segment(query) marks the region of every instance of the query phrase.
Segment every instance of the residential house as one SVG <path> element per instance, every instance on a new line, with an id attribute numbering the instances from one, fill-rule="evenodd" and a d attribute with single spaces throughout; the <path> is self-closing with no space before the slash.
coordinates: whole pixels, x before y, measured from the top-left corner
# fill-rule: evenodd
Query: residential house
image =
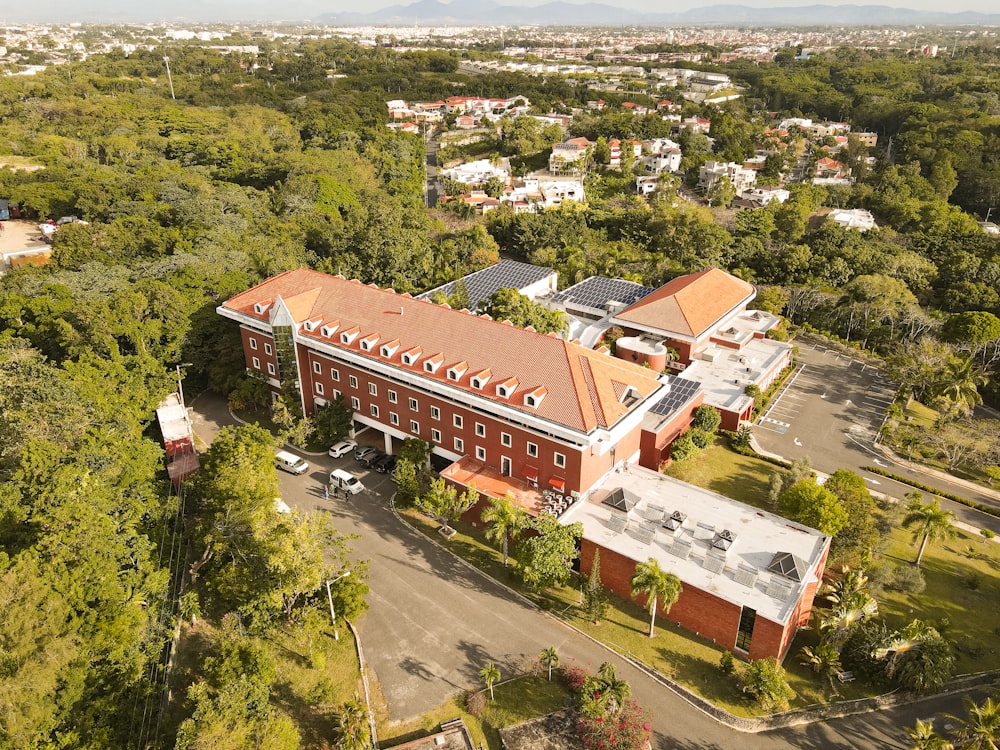
<path id="1" fill-rule="evenodd" d="M 752 187 L 755 183 L 757 174 L 754 170 L 744 168 L 742 164 L 731 162 L 724 163 L 715 161 L 707 161 L 699 170 L 698 188 L 704 190 L 710 190 L 723 178 L 727 178 L 739 194 Z"/>
<path id="2" fill-rule="evenodd" d="M 554 144 L 549 158 L 548 167 L 549 172 L 553 174 L 579 174 L 582 170 L 582 161 L 594 144 L 584 137 L 576 137 L 561 143 Z"/>
<path id="3" fill-rule="evenodd" d="M 865 232 L 877 228 L 874 216 L 868 210 L 862 209 L 834 209 L 827 215 L 827 220 L 835 223 L 845 228 L 854 229 L 860 232 Z"/>

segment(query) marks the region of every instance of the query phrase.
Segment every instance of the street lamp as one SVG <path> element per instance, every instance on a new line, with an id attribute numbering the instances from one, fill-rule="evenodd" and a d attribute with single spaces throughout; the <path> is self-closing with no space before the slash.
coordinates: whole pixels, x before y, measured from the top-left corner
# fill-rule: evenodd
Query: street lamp
<path id="1" fill-rule="evenodd" d="M 336 627 L 335 613 L 331 590 L 331 584 L 350 575 L 351 571 L 349 570 L 335 578 L 326 581 L 326 586 L 331 617 L 331 621 L 334 629 L 335 640 L 339 641 L 339 633 Z"/>

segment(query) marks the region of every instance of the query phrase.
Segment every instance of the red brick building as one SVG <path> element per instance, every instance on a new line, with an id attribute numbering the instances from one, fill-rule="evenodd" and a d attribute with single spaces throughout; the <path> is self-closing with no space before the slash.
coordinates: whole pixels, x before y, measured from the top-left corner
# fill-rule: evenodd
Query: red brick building
<path id="1" fill-rule="evenodd" d="M 685 430 L 701 395 L 696 388 L 673 386 L 675 379 L 555 336 L 516 328 L 510 324 L 336 276 L 300 269 L 276 276 L 222 304 L 218 313 L 240 324 L 248 370 L 266 379 L 275 395 L 291 381 L 297 385 L 305 414 L 340 394 L 353 411 L 355 423 L 379 430 L 390 453 L 401 440 L 415 436 L 432 444 L 434 453 L 460 465 L 452 481 L 473 483 L 482 491 L 488 483 L 501 495 L 504 483 L 531 503 L 533 490 L 548 488 L 572 498 L 584 495 L 617 465 L 640 461 L 655 468 L 662 458 L 663 437 Z"/>
<path id="2" fill-rule="evenodd" d="M 565 523 L 582 522 L 584 529 L 580 563 L 582 572 L 589 575 L 595 552 L 599 548 L 603 585 L 625 598 L 631 598 L 630 583 L 637 563 L 655 557 L 664 571 L 676 574 L 683 585 L 679 600 L 663 616 L 745 658 L 757 659 L 772 656 L 783 659 L 796 633 L 809 622 L 813 600 L 825 569 L 831 538 L 813 529 L 691 485 L 634 466 L 608 476 L 587 500 L 572 507 L 560 520 Z"/>
<path id="3" fill-rule="evenodd" d="M 755 385 L 763 392 L 790 363 L 792 346 L 766 338 L 767 333 L 780 323 L 776 315 L 747 309 L 757 294 L 752 285 L 720 269 L 714 268 L 676 278 L 621 310 L 610 321 L 624 330 L 627 337 L 617 340 L 616 355 L 639 363 L 648 362 L 653 369 L 668 367 L 683 371 L 683 377 L 698 381 L 705 390 L 705 402 L 721 410 L 723 429 L 736 430 L 741 422 L 750 419 L 754 401 L 744 393 L 747 385 Z M 676 362 L 665 361 L 664 355 L 668 347 L 678 351 Z"/>

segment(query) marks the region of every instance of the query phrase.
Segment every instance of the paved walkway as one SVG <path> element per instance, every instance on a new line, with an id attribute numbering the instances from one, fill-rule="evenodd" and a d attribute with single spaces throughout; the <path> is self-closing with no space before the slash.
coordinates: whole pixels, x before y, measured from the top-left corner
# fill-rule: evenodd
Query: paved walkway
<path id="1" fill-rule="evenodd" d="M 386 475 L 360 473 L 370 490 L 349 500 L 323 500 L 321 489 L 327 471 L 334 466 L 358 468 L 351 459 L 312 458 L 310 472 L 303 476 L 281 475 L 283 497 L 291 505 L 302 510 L 319 509 L 330 514 L 339 532 L 359 534 L 355 552 L 370 560 L 370 609 L 356 623 L 367 655 L 395 721 L 419 716 L 461 691 L 479 687 L 478 671 L 489 661 L 495 662 L 503 675 L 511 674 L 538 656 L 542 649 L 554 645 L 563 660 L 594 669 L 605 661 L 612 661 L 654 720 L 654 747 L 709 750 L 902 748 L 906 726 L 941 711 L 961 712 L 960 699 L 954 695 L 907 707 L 756 735 L 738 732 L 718 723 L 650 675 L 524 601 L 400 521 L 387 502 L 394 487 Z M 222 399 L 207 393 L 195 399 L 193 421 L 196 433 L 208 443 L 222 425 L 233 422 Z"/>

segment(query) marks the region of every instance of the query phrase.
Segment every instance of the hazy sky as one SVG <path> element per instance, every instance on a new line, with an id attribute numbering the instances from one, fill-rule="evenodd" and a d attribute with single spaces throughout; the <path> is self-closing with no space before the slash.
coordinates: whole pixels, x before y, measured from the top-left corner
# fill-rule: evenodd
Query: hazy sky
<path id="1" fill-rule="evenodd" d="M 326 0 L 44 0 L 39 3 L 9 3 L 0 13 L 0 21 L 12 23 L 122 22 L 187 19 L 191 21 L 267 21 L 282 20 L 295 21 L 341 12 L 367 12 L 391 5 L 409 5 L 413 0 Z M 999 13 L 995 0 L 953 0 L 945 4 L 937 0 L 906 0 L 902 2 L 879 0 L 854 0 L 850 3 L 839 0 L 725 0 L 731 4 L 758 7 L 805 6 L 814 4 L 839 5 L 885 5 L 940 12 L 978 11 L 985 13 Z M 678 0 L 668 4 L 658 0 L 593 0 L 614 6 L 651 12 L 681 11 L 700 5 L 725 4 L 720 0 Z M 498 5 L 539 5 L 545 0 L 495 0 Z M 564 0 L 568 2 L 578 2 L 582 0 Z"/>

